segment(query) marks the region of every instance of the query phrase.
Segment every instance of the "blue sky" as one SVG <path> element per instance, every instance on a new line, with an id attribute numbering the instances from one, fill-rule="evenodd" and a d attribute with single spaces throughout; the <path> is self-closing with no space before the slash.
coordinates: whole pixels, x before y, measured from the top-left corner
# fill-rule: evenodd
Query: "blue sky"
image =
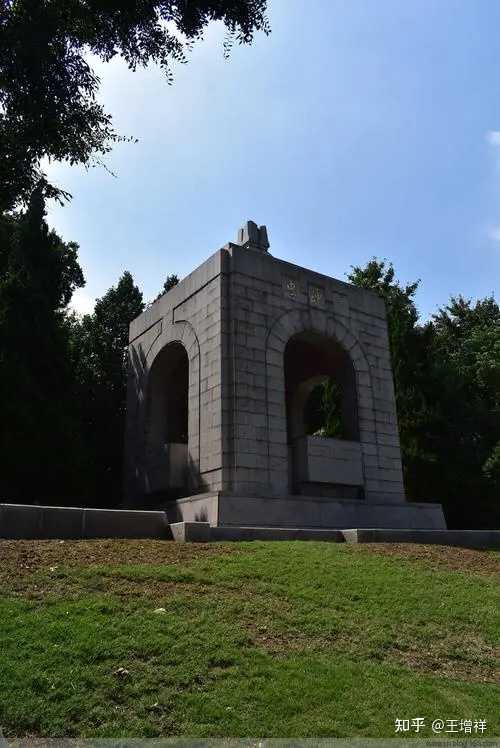
<path id="1" fill-rule="evenodd" d="M 133 73 L 119 60 L 95 66 L 102 80 L 101 97 L 119 132 L 139 138 L 138 144 L 119 144 L 105 160 L 116 179 L 101 168 L 88 170 L 57 164 L 49 166 L 50 177 L 74 195 L 70 205 L 49 207 L 49 222 L 66 240 L 77 240 L 88 285 L 75 296 L 75 307 L 85 312 L 128 268 L 148 300 L 159 292 L 166 274 L 185 275 L 235 235 L 239 226 L 248 218 L 267 225 L 273 255 L 344 280 L 351 264 L 363 264 L 374 255 L 391 260 L 401 281 L 422 280 L 417 300 L 424 318 L 458 292 L 475 299 L 498 291 L 500 260 L 500 2 L 492 0 L 268 0 L 272 35 L 259 35 L 252 46 L 234 48 L 229 62 L 223 59 L 224 29 L 214 24 L 192 52 L 189 64 L 175 68 L 175 84 L 169 87 L 155 67 Z"/>

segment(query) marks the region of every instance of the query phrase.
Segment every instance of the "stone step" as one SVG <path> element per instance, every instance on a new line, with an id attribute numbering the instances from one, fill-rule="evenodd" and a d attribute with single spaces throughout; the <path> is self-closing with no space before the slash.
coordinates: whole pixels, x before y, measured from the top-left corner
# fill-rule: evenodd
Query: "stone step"
<path id="1" fill-rule="evenodd" d="M 210 540 L 316 540 L 338 542 L 346 542 L 341 530 L 331 529 L 309 528 L 255 527 L 211 527 Z"/>
<path id="2" fill-rule="evenodd" d="M 174 540 L 182 542 L 231 541 L 256 540 L 313 540 L 335 542 L 362 543 L 406 543 L 433 544 L 474 548 L 500 548 L 500 530 L 446 530 L 371 528 L 362 529 L 356 528 L 343 529 L 327 528 L 243 526 L 212 526 L 207 522 L 178 522 L 170 525 Z"/>
<path id="3" fill-rule="evenodd" d="M 369 528 L 365 529 L 345 529 L 341 532 L 348 543 L 407 543 L 432 544 L 473 548 L 500 548 L 500 530 L 450 530 L 410 529 L 390 529 Z"/>

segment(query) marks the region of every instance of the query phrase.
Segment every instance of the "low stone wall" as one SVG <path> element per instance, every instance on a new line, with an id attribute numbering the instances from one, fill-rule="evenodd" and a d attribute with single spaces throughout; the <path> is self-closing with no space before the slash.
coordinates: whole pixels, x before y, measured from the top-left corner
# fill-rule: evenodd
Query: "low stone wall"
<path id="1" fill-rule="evenodd" d="M 57 507 L 10 504 L 0 504 L 0 538 L 7 539 L 81 539 L 104 538 L 149 538 L 168 539 L 172 537 L 166 514 L 162 511 L 118 510 L 71 507 Z"/>
<path id="2" fill-rule="evenodd" d="M 306 436 L 296 440 L 294 446 L 294 455 L 297 467 L 297 480 L 302 483 L 314 483 L 339 484 L 353 486 L 363 486 L 364 482 L 361 443 L 352 441 L 314 436 Z"/>

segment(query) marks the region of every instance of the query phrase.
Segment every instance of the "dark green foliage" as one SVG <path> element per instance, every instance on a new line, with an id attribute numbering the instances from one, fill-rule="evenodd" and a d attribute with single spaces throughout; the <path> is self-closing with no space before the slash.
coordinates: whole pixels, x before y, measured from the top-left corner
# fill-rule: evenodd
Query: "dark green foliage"
<path id="1" fill-rule="evenodd" d="M 477 301 L 475 305 L 463 298 L 451 299 L 450 304 L 436 314 L 431 324 L 434 334 L 432 353 L 432 381 L 439 386 L 435 399 L 435 431 L 440 437 L 438 448 L 441 466 L 446 466 L 439 472 L 444 499 L 450 506 L 453 520 L 458 519 L 461 512 L 482 513 L 491 506 L 498 524 L 500 520 L 500 500 L 498 479 L 494 476 L 498 469 L 496 451 L 500 438 L 500 308 L 492 297 Z"/>
<path id="2" fill-rule="evenodd" d="M 494 488 L 500 493 L 500 441 L 493 449 L 491 454 L 484 464 L 483 472 Z"/>
<path id="3" fill-rule="evenodd" d="M 33 194 L 27 211 L 23 214 L 2 217 L 0 221 L 0 388 L 0 452 L 2 456 L 2 469 L 0 473 L 0 496 L 11 499 L 52 500 L 58 497 L 71 497 L 80 473 L 82 456 L 78 425 L 73 418 L 70 394 L 72 379 L 71 358 L 69 354 L 71 322 L 65 311 L 75 288 L 83 286 L 84 280 L 77 258 L 77 244 L 63 242 L 53 231 L 49 231 L 44 218 L 44 204 L 40 189 Z"/>
<path id="4" fill-rule="evenodd" d="M 94 313 L 81 319 L 67 309 L 74 290 L 85 283 L 77 258 L 78 245 L 66 243 L 46 226 L 42 189 L 34 192 L 27 212 L 15 215 L 4 215 L 0 223 L 0 444 L 2 460 L 0 475 L 0 497 L 11 501 L 111 505 L 120 502 L 126 383 L 126 358 L 129 324 L 144 308 L 142 295 L 128 272 L 96 303 Z"/>
<path id="5" fill-rule="evenodd" d="M 429 403 L 426 397 L 426 387 L 429 374 L 428 359 L 429 331 L 418 326 L 418 313 L 414 299 L 420 281 L 402 286 L 395 278 L 395 272 L 392 264 L 373 258 L 364 268 L 354 267 L 348 277 L 351 282 L 361 287 L 374 289 L 384 300 L 386 307 L 400 435 L 403 454 L 403 464 L 407 491 L 413 499 L 417 494 L 420 499 L 433 498 L 428 492 L 430 487 L 426 478 L 422 480 L 423 475 L 422 468 L 434 460 L 434 454 L 425 453 L 422 446 L 421 431 L 422 424 L 428 416 Z"/>
<path id="6" fill-rule="evenodd" d="M 99 504 L 110 505 L 119 503 L 121 496 L 122 461 L 125 420 L 128 339 L 130 322 L 144 310 L 143 294 L 134 283 L 130 273 L 125 271 L 116 286 L 110 289 L 102 298 L 97 300 L 93 314 L 84 316 L 80 323 L 75 323 L 73 327 L 73 353 L 75 364 L 77 401 L 80 406 L 79 416 L 80 426 L 91 455 L 92 471 L 89 499 Z"/>
<path id="7" fill-rule="evenodd" d="M 179 283 L 179 279 L 177 275 L 175 274 L 170 274 L 172 275 L 168 275 L 164 283 L 163 288 L 163 293 L 167 293 L 172 288 Z"/>
<path id="8" fill-rule="evenodd" d="M 162 296 L 169 291 L 176 285 L 179 283 L 179 277 L 175 274 L 171 274 L 167 276 L 160 293 L 155 297 L 154 301 L 158 300 Z"/>
<path id="9" fill-rule="evenodd" d="M 107 153 L 115 141 L 123 139 L 115 133 L 110 116 L 96 100 L 100 81 L 88 63 L 88 52 L 107 62 L 119 54 L 132 70 L 155 62 L 164 70 L 168 82 L 172 81 L 171 63 L 186 61 L 186 53 L 193 42 L 201 37 L 206 26 L 212 20 L 223 21 L 228 31 L 226 52 L 232 41 L 250 43 L 256 30 L 269 31 L 265 14 L 266 0 L 129 0 L 19 0 L 14 2 L 3 0 L 0 6 L 0 211 L 26 201 L 42 176 L 40 162 L 44 157 L 89 165 L 99 163 L 99 156 Z M 45 195 L 64 197 L 65 192 L 45 183 Z"/>
<path id="10" fill-rule="evenodd" d="M 341 390 L 336 381 L 330 378 L 315 387 L 311 393 L 306 404 L 305 413 L 306 430 L 308 434 L 332 438 L 343 438 L 344 432 L 341 415 Z"/>
<path id="11" fill-rule="evenodd" d="M 500 309 L 493 297 L 478 301 L 475 305 L 461 297 L 454 299 L 425 325 L 419 324 L 414 298 L 418 283 L 401 286 L 395 279 L 393 266 L 374 259 L 364 268 L 354 268 L 348 278 L 355 284 L 376 290 L 386 302 L 406 488 L 410 499 L 442 501 L 445 505 L 448 521 L 451 526 L 491 526 L 500 523 L 499 479 L 500 405 Z"/>

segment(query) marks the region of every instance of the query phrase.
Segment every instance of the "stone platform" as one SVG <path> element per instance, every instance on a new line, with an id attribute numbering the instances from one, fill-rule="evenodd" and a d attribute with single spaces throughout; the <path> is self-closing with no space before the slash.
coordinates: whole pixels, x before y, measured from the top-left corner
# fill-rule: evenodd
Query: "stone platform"
<path id="1" fill-rule="evenodd" d="M 180 499 L 165 508 L 170 523 L 182 521 L 194 522 L 201 521 L 207 522 L 213 527 L 234 527 L 323 528 L 385 528 L 446 530 L 446 524 L 441 505 L 434 503 L 408 502 L 378 502 L 354 499 L 339 499 L 317 496 L 292 495 L 271 497 L 255 496 L 238 496 L 212 492 Z"/>

